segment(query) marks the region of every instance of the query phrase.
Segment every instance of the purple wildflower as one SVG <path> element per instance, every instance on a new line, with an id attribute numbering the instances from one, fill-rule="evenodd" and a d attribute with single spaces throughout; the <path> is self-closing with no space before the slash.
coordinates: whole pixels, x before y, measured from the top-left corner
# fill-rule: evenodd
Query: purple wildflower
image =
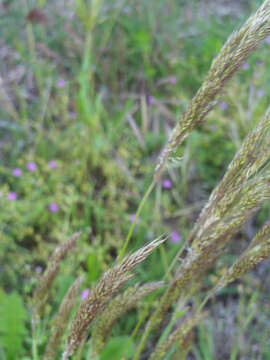
<path id="1" fill-rule="evenodd" d="M 65 87 L 66 85 L 66 81 L 64 79 L 60 79 L 57 81 L 57 85 L 60 87 Z"/>
<path id="2" fill-rule="evenodd" d="M 76 112 L 71 111 L 70 114 L 70 116 L 72 119 L 76 118 L 77 115 Z"/>
<path id="3" fill-rule="evenodd" d="M 153 96 L 149 95 L 147 99 L 149 104 L 153 103 L 155 100 L 155 98 Z"/>
<path id="4" fill-rule="evenodd" d="M 84 289 L 81 293 L 81 299 L 84 300 L 87 298 L 90 292 L 90 290 L 88 289 Z"/>
<path id="5" fill-rule="evenodd" d="M 131 214 L 130 215 L 130 222 L 133 222 L 135 220 L 136 214 L 137 213 L 133 213 Z M 136 222 L 137 224 L 140 220 L 141 219 L 137 218 Z"/>
<path id="6" fill-rule="evenodd" d="M 221 106 L 219 107 L 223 110 L 226 110 L 228 106 L 226 102 L 222 101 L 221 101 L 219 105 Z"/>
<path id="7" fill-rule="evenodd" d="M 263 65 L 263 61 L 259 59 L 256 61 L 256 66 L 262 66 Z"/>
<path id="8" fill-rule="evenodd" d="M 48 163 L 49 168 L 53 169 L 57 167 L 57 164 L 55 160 L 50 160 Z"/>
<path id="9" fill-rule="evenodd" d="M 268 44 L 270 44 L 270 36 L 268 36 L 267 38 L 266 36 L 265 42 Z"/>
<path id="10" fill-rule="evenodd" d="M 57 212 L 59 209 L 59 205 L 55 202 L 51 202 L 49 205 L 49 210 L 52 212 Z"/>
<path id="11" fill-rule="evenodd" d="M 41 274 L 43 270 L 41 266 L 37 266 L 35 270 L 36 270 L 36 272 L 40 274 L 40 272 Z"/>
<path id="12" fill-rule="evenodd" d="M 172 187 L 172 183 L 170 179 L 164 179 L 162 182 L 163 189 L 164 188 L 166 188 L 167 189 Z"/>
<path id="13" fill-rule="evenodd" d="M 248 63 L 244 63 L 242 67 L 244 70 L 248 70 L 249 68 L 249 64 Z"/>
<path id="14" fill-rule="evenodd" d="M 8 195 L 8 199 L 11 200 L 16 200 L 17 198 L 17 194 L 14 192 L 9 192 Z"/>
<path id="15" fill-rule="evenodd" d="M 19 168 L 14 168 L 12 172 L 13 176 L 16 177 L 20 177 L 22 174 L 22 170 Z"/>
<path id="16" fill-rule="evenodd" d="M 170 235 L 171 237 L 171 241 L 174 243 L 176 243 L 180 241 L 182 237 L 181 236 L 177 231 L 172 231 Z"/>
<path id="17" fill-rule="evenodd" d="M 259 88 L 258 90 L 257 88 L 257 96 L 259 97 L 263 97 L 264 93 L 263 89 Z"/>
<path id="18" fill-rule="evenodd" d="M 36 170 L 37 166 L 35 162 L 31 161 L 32 162 L 28 162 L 26 165 L 27 170 L 32 171 Z"/>
<path id="19" fill-rule="evenodd" d="M 169 80 L 171 84 L 173 84 L 177 83 L 177 77 L 175 76 L 171 76 Z"/>

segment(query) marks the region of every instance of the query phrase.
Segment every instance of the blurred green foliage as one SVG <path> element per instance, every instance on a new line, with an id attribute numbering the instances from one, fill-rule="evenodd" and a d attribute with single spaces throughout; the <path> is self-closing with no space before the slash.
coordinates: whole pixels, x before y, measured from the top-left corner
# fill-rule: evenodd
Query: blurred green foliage
<path id="1" fill-rule="evenodd" d="M 21 298 L 18 294 L 14 292 L 9 294 L 5 294 L 1 289 L 0 296 L 0 344 L 4 351 L 6 356 L 1 355 L 1 358 L 9 360 L 13 360 L 18 358 L 23 351 L 23 343 L 26 337 L 27 333 L 26 325 L 27 313 Z"/>

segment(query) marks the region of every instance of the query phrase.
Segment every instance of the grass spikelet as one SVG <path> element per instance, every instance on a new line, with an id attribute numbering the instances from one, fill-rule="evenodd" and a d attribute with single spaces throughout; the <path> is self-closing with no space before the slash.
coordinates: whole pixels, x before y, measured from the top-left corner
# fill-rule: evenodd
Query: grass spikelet
<path id="1" fill-rule="evenodd" d="M 72 322 L 67 341 L 66 349 L 63 355 L 63 360 L 71 356 L 75 349 L 83 339 L 86 331 L 92 322 L 104 307 L 105 305 L 116 292 L 123 286 L 126 281 L 130 279 L 133 275 L 129 273 L 136 265 L 140 263 L 148 257 L 152 251 L 166 240 L 166 238 L 160 238 L 153 241 L 144 247 L 138 250 L 134 253 L 124 258 L 121 262 L 105 272 L 105 273 L 99 282 L 93 288 L 88 296 L 80 305 Z"/>
<path id="2" fill-rule="evenodd" d="M 59 347 L 61 343 L 61 340 L 67 326 L 70 313 L 75 303 L 81 284 L 82 284 L 83 276 L 79 276 L 73 283 L 68 290 L 68 291 L 63 299 L 53 324 L 52 329 L 54 329 L 47 344 L 45 353 L 44 360 L 53 360 L 57 358 L 57 354 L 59 350 Z"/>
<path id="3" fill-rule="evenodd" d="M 254 246 L 254 247 L 247 251 L 242 254 L 241 256 L 228 272 L 228 273 L 225 278 L 227 283 L 234 281 L 236 279 L 241 277 L 247 272 L 255 266 L 270 256 L 270 234 L 268 240 L 264 243 L 259 244 Z"/>
<path id="4" fill-rule="evenodd" d="M 181 347 L 182 345 L 185 350 L 185 339 L 188 340 L 187 336 L 190 332 L 207 314 L 206 312 L 198 314 L 197 314 L 186 320 L 181 324 L 168 336 L 166 340 L 165 340 L 155 348 L 154 352 L 150 356 L 149 360 L 161 360 L 169 351 L 172 346 L 177 342 L 179 342 Z"/>
<path id="5" fill-rule="evenodd" d="M 270 256 L 270 221 L 269 219 L 253 239 L 248 247 L 243 253 L 236 261 L 219 280 L 215 286 L 208 294 L 198 308 L 198 312 L 202 311 L 201 310 L 207 302 L 216 292 L 220 290 L 228 284 L 241 277 L 255 266 Z"/>
<path id="6" fill-rule="evenodd" d="M 167 161 L 183 141 L 196 126 L 200 123 L 216 104 L 221 93 L 228 81 L 245 61 L 249 55 L 270 32 L 270 1 L 266 0 L 257 11 L 255 14 L 250 17 L 240 30 L 232 34 L 224 45 L 217 56 L 213 61 L 205 80 L 191 101 L 187 109 L 183 114 L 179 122 L 173 130 L 169 141 L 158 160 L 154 175 L 155 180 L 158 179 Z"/>
<path id="7" fill-rule="evenodd" d="M 69 239 L 57 246 L 50 258 L 48 262 L 48 265 L 46 270 L 39 280 L 39 281 L 34 292 L 33 298 L 35 317 L 40 316 L 43 307 L 48 297 L 49 291 L 51 287 L 52 283 L 58 272 L 59 266 L 61 261 L 64 257 L 74 246 L 77 239 L 82 233 L 78 232 L 73 234 Z"/>
<path id="8" fill-rule="evenodd" d="M 251 242 L 247 250 L 251 249 L 257 245 L 260 244 L 264 243 L 268 241 L 270 237 L 270 219 L 269 219 L 258 232 L 254 237 Z"/>
<path id="9" fill-rule="evenodd" d="M 194 341 L 194 330 L 190 330 L 182 339 L 179 340 L 179 345 L 176 350 L 174 354 L 172 360 L 186 360 L 186 358 L 193 345 Z"/>
<path id="10" fill-rule="evenodd" d="M 251 178 L 264 164 L 270 158 L 270 142 L 269 138 L 270 122 L 270 110 L 268 110 L 266 114 L 253 130 L 248 134 L 242 145 L 229 166 L 223 178 L 213 191 L 207 203 L 201 213 L 189 237 L 189 242 L 192 240 L 197 232 L 202 229 L 201 225 L 213 217 L 212 211 L 218 204 L 219 208 L 226 208 L 226 203 L 229 204 L 229 198 L 231 203 L 236 197 L 243 183 L 249 178 Z M 226 199 L 222 201 L 224 197 Z"/>
<path id="11" fill-rule="evenodd" d="M 163 286 L 163 282 L 154 282 L 142 285 L 141 287 L 139 283 L 134 286 L 127 289 L 124 293 L 117 296 L 111 301 L 101 314 L 98 319 L 93 329 L 92 343 L 93 353 L 97 354 L 101 351 L 105 344 L 107 340 L 112 328 L 114 324 L 120 316 L 131 308 L 137 305 L 138 300 L 139 301 L 153 291 Z"/>
<path id="12" fill-rule="evenodd" d="M 216 286 L 213 291 L 214 292 L 221 289 L 229 283 L 241 277 L 255 266 L 270 256 L 270 220 L 268 220 L 261 229 L 256 235 L 251 242 L 249 246 L 237 260 L 220 280 Z"/>

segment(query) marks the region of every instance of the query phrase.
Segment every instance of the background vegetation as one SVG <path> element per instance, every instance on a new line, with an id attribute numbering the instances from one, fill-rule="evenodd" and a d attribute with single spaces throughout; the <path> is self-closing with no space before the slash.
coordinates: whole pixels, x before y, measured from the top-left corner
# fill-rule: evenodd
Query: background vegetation
<path id="1" fill-rule="evenodd" d="M 89 289 L 114 261 L 121 248 L 138 205 L 151 180 L 155 162 L 180 114 L 201 83 L 214 57 L 233 29 L 238 28 L 261 1 L 179 1 L 173 0 L 95 1 L 97 12 L 88 13 L 89 1 L 10 0 L 1 2 L 0 79 L 0 161 L 0 264 L 0 359 L 32 359 L 30 321 L 31 297 L 39 275 L 45 270 L 48 257 L 57 244 L 76 231 L 82 231 L 75 250 L 63 264 L 45 308 L 48 318 L 54 313 L 67 289 L 79 274 L 85 274 L 82 290 Z M 268 76 L 270 39 L 268 37 L 232 81 L 221 102 L 209 116 L 208 121 L 195 130 L 181 147 L 182 159 L 174 166 L 169 167 L 145 206 L 137 222 L 128 250 L 137 249 L 162 233 L 170 233 L 170 239 L 137 268 L 137 279 L 142 283 L 161 279 L 168 270 L 172 259 L 183 244 L 199 213 L 247 133 L 260 119 L 269 103 L 270 82 Z M 269 316 L 270 262 L 265 261 L 240 281 L 230 285 L 208 306 L 210 314 L 199 326 L 189 359 L 270 359 L 269 330 Z M 262 209 L 237 236 L 230 249 L 218 262 L 208 275 L 195 302 L 200 301 L 219 275 L 231 264 L 269 215 L 269 204 L 265 203 Z M 113 348 L 124 342 L 124 336 L 133 334 L 139 317 L 147 306 L 155 307 L 155 303 L 148 299 L 120 318 L 113 330 L 112 342 L 102 359 L 112 359 Z M 46 330 L 38 345 L 42 354 L 48 339 Z"/>

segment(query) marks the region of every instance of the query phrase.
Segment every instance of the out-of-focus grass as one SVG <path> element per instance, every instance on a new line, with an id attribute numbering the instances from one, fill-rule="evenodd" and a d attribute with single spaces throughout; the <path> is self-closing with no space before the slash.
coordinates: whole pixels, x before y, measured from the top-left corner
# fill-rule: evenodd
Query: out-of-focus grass
<path id="1" fill-rule="evenodd" d="M 94 1 L 91 13 L 91 1 L 78 0 L 67 4 L 62 1 L 7 1 L 2 3 L 0 54 L 1 67 L 0 118 L 0 177 L 1 285 L 6 292 L 15 289 L 24 296 L 30 294 L 38 272 L 44 270 L 48 253 L 68 234 L 79 229 L 83 231 L 79 250 L 74 261 L 75 272 L 88 272 L 86 287 L 96 281 L 100 274 L 117 255 L 141 197 L 148 185 L 155 161 L 176 119 L 198 87 L 210 64 L 211 60 L 229 34 L 241 21 L 249 7 L 255 7 L 257 2 L 251 1 L 243 7 L 233 1 L 227 8 L 220 2 L 210 2 L 208 11 L 200 2 L 172 1 Z M 141 281 L 160 279 L 168 269 L 171 260 L 180 247 L 202 204 L 218 180 L 247 132 L 263 113 L 268 103 L 270 86 L 267 78 L 269 43 L 269 38 L 248 62 L 225 94 L 223 101 L 209 117 L 208 122 L 195 131 L 183 147 L 183 157 L 178 166 L 169 168 L 163 179 L 168 181 L 160 184 L 145 206 L 132 238 L 131 247 L 136 248 L 165 230 L 173 235 L 165 248 L 157 252 L 138 270 Z M 205 327 L 213 328 L 211 319 L 198 330 L 198 355 L 205 360 L 217 345 L 211 343 L 211 338 L 204 337 Z M 67 288 L 72 280 L 68 274 L 71 269 L 65 268 L 63 277 L 56 286 L 55 293 L 60 302 L 63 283 Z M 116 333 L 124 334 L 135 326 L 135 317 L 130 316 L 116 328 Z M 36 18 L 30 15 L 33 8 L 38 9 Z M 244 233 L 239 235 L 239 242 L 249 235 Z M 21 175 L 14 175 L 14 169 L 21 169 Z M 30 169 L 29 162 L 37 165 Z M 270 214 L 266 204 L 264 212 Z M 224 267 L 220 263 L 218 272 Z M 251 232 L 256 224 L 251 224 Z"/>

